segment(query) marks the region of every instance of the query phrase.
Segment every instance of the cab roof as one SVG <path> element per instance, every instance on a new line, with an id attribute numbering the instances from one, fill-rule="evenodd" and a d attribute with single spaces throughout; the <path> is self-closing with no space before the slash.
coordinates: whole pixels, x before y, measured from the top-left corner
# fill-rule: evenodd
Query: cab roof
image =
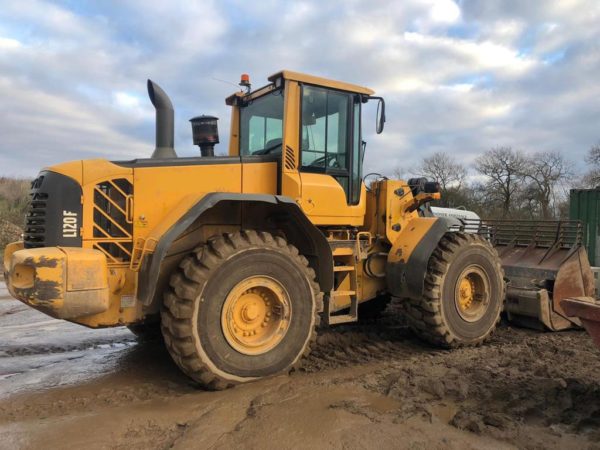
<path id="1" fill-rule="evenodd" d="M 264 86 L 253 91 L 248 94 L 242 91 L 237 92 L 226 98 L 226 104 L 231 106 L 243 98 L 255 98 L 262 95 L 271 90 L 275 89 L 275 81 L 282 78 L 303 83 L 321 86 L 364 95 L 373 95 L 374 91 L 366 87 L 340 81 L 332 80 L 303 73 L 286 70 L 282 70 L 268 77 L 271 84 Z"/>
<path id="2" fill-rule="evenodd" d="M 332 88 L 350 92 L 368 95 L 373 95 L 374 91 L 366 87 L 361 86 L 345 82 L 333 80 L 288 70 L 282 70 L 268 77 L 269 81 L 274 82 L 276 79 L 281 77 L 285 79 Z"/>

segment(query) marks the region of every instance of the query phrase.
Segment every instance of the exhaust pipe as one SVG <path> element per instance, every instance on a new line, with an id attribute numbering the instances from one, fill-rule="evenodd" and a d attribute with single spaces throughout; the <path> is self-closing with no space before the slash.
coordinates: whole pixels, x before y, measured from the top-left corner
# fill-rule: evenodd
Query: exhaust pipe
<path id="1" fill-rule="evenodd" d="M 156 147 L 151 157 L 152 159 L 172 158 L 176 158 L 177 155 L 174 149 L 174 111 L 171 101 L 168 96 L 159 85 L 148 79 L 147 84 L 148 93 L 151 101 L 156 110 Z"/>

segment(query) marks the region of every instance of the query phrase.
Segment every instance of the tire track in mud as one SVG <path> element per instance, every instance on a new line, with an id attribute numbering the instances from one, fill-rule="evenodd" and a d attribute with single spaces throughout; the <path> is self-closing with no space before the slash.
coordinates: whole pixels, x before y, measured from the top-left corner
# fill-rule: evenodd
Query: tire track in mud
<path id="1" fill-rule="evenodd" d="M 408 358 L 415 355 L 445 353 L 446 351 L 435 348 L 416 339 L 408 328 L 403 317 L 391 305 L 379 319 L 322 329 L 317 339 L 317 344 L 302 366 L 301 370 L 308 373 L 375 362 L 382 362 Z"/>
<path id="2" fill-rule="evenodd" d="M 81 343 L 67 344 L 62 343 L 53 345 L 53 344 L 44 345 L 43 343 L 32 345 L 22 346 L 18 344 L 10 345 L 2 345 L 0 348 L 0 353 L 2 353 L 2 357 L 9 357 L 30 356 L 69 353 L 83 351 L 91 351 L 101 349 L 109 349 L 107 348 L 120 349 L 134 345 L 137 342 L 135 337 L 130 337 L 118 339 L 108 337 L 92 339 Z"/>
<path id="3" fill-rule="evenodd" d="M 550 443 L 565 442 L 574 447 L 584 442 L 586 447 L 599 449 L 600 445 L 588 445 L 600 442 L 600 355 L 584 332 L 546 333 L 515 328 L 502 324 L 488 343 L 481 346 L 451 350 L 437 350 L 415 340 L 396 318 L 389 317 L 373 329 L 363 325 L 341 327 L 338 333 L 327 331 L 321 335 L 319 345 L 307 360 L 303 370 L 309 373 L 377 363 L 372 372 L 357 376 L 348 375 L 342 382 L 361 386 L 375 393 L 397 400 L 403 405 L 395 420 L 402 422 L 416 416 L 429 421 L 436 419 L 460 429 L 508 442 L 520 448 L 543 448 Z M 530 437 L 531 429 L 536 429 L 536 438 Z"/>

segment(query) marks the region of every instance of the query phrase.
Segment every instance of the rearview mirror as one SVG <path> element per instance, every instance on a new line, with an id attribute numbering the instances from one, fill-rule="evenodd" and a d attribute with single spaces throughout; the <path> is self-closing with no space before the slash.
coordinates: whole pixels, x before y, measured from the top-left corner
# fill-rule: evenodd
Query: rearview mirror
<path id="1" fill-rule="evenodd" d="M 377 104 L 376 125 L 376 132 L 377 134 L 381 134 L 384 128 L 385 120 L 386 122 L 385 111 L 385 102 L 383 98 L 379 98 L 378 105 Z"/>

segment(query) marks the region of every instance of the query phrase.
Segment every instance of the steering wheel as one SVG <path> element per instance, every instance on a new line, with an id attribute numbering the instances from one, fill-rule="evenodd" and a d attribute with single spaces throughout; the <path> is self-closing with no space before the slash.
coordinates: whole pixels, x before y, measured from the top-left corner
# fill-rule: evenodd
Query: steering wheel
<path id="1" fill-rule="evenodd" d="M 311 166 L 318 167 L 341 168 L 341 167 L 337 158 L 337 154 L 328 154 L 314 160 L 310 165 Z"/>
<path id="2" fill-rule="evenodd" d="M 259 150 L 252 153 L 254 155 L 265 155 L 270 153 L 277 149 L 281 149 L 281 142 L 278 143 L 264 149 Z"/>

